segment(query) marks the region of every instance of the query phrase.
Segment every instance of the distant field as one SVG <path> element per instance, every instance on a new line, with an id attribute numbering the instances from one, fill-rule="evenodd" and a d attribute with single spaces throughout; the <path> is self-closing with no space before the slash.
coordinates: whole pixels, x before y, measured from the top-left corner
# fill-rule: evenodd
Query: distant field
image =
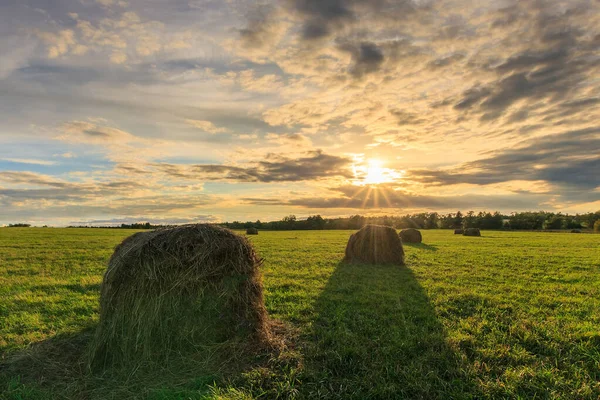
<path id="1" fill-rule="evenodd" d="M 124 379 L 49 376 L 33 373 L 16 374 L 10 367 L 29 344 L 61 338 L 73 338 L 73 349 L 85 342 L 85 334 L 97 321 L 99 288 L 106 263 L 115 245 L 135 231 L 98 229 L 0 228 L 0 364 L 0 399 L 121 398 L 172 399 L 236 398 L 442 399 L 485 398 L 596 399 L 600 397 L 600 235 L 586 234 L 483 231 L 483 237 L 464 237 L 445 230 L 423 231 L 423 245 L 405 245 L 407 267 L 340 265 L 349 231 L 311 231 L 263 232 L 250 238 L 265 261 L 263 269 L 267 309 L 273 317 L 284 321 L 295 335 L 289 352 L 259 367 L 252 367 L 238 376 L 224 376 L 217 371 L 182 380 L 166 375 L 141 385 L 134 376 Z"/>

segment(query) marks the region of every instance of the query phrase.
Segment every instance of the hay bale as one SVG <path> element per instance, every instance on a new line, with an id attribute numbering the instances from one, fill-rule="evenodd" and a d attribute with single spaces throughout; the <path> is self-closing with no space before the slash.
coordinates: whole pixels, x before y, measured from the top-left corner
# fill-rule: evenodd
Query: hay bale
<path id="1" fill-rule="evenodd" d="M 246 234 L 249 235 L 258 235 L 258 230 L 256 228 L 252 227 L 246 230 Z"/>
<path id="2" fill-rule="evenodd" d="M 458 234 L 462 235 L 464 232 L 464 230 L 462 229 L 455 229 L 454 232 L 454 234 Z"/>
<path id="3" fill-rule="evenodd" d="M 403 243 L 421 243 L 422 241 L 422 235 L 420 231 L 416 229 L 412 228 L 407 228 L 409 229 L 403 229 L 399 234 L 400 238 L 401 238 Z"/>
<path id="4" fill-rule="evenodd" d="M 478 228 L 466 228 L 465 230 L 464 228 L 463 235 L 466 236 L 481 236 L 480 229 Z"/>
<path id="5" fill-rule="evenodd" d="M 579 229 L 575 229 L 571 230 L 571 233 L 581 233 L 583 232 Z"/>
<path id="6" fill-rule="evenodd" d="M 380 264 L 391 264 L 404 265 L 404 253 L 401 239 L 394 229 L 386 226 L 372 225 L 366 225 L 361 229 L 350 237 L 346 248 L 344 262 L 351 263 Z"/>
<path id="7" fill-rule="evenodd" d="M 195 355 L 214 353 L 214 348 L 223 349 L 228 343 L 265 339 L 268 335 L 267 316 L 263 299 L 263 290 L 259 268 L 261 262 L 248 240 L 227 229 L 212 225 L 198 224 L 138 233 L 129 237 L 116 247 L 103 279 L 100 301 L 100 321 L 90 348 L 90 368 L 150 360 L 160 361 L 178 354 Z"/>

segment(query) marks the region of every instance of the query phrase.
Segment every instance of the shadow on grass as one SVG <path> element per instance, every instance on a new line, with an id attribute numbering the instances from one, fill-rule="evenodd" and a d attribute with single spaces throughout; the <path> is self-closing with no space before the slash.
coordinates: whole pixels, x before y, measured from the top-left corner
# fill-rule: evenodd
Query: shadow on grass
<path id="1" fill-rule="evenodd" d="M 84 354 L 86 346 L 93 334 L 93 327 L 76 333 L 60 334 L 46 340 L 32 344 L 26 349 L 2 355 L 0 362 L 0 394 L 4 390 L 4 397 L 0 396 L 3 399 L 30 399 L 75 398 L 84 398 L 82 394 L 85 371 Z"/>
<path id="2" fill-rule="evenodd" d="M 434 252 L 438 250 L 436 246 L 430 245 L 423 243 L 403 243 L 403 246 L 408 247 L 410 247 L 424 250 L 428 251 L 432 251 Z"/>
<path id="3" fill-rule="evenodd" d="M 446 343 L 445 333 L 424 291 L 409 268 L 386 265 L 355 265 L 339 264 L 316 303 L 317 316 L 307 339 L 308 347 L 304 352 L 306 369 L 301 392 L 307 398 L 369 399 L 429 399 L 470 398 L 466 393 L 473 393 L 472 382 L 461 369 L 460 360 Z"/>
<path id="4" fill-rule="evenodd" d="M 150 362 L 142 364 L 126 365 L 121 368 L 109 368 L 92 372 L 87 369 L 87 350 L 96 328 L 92 326 L 79 332 L 58 335 L 30 345 L 25 349 L 0 354 L 0 400 L 16 400 L 33 399 L 37 400 L 72 399 L 182 399 L 192 398 L 205 399 L 222 398 L 211 393 L 214 387 L 226 388 L 221 392 L 235 399 L 237 385 L 248 393 L 277 394 L 285 392 L 278 381 L 271 384 L 271 374 L 265 374 L 266 369 L 298 364 L 296 359 L 286 360 L 280 348 L 261 348 L 248 345 L 232 346 L 230 352 L 223 357 L 213 358 L 209 362 L 193 354 L 174 357 L 165 363 Z M 285 327 L 276 324 L 272 329 L 279 338 L 288 333 Z M 294 389 L 288 388 L 287 393 Z"/>

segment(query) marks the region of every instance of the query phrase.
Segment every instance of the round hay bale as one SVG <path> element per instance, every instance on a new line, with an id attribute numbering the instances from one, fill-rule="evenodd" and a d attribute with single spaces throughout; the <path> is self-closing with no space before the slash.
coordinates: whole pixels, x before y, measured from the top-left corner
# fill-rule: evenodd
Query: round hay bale
<path id="1" fill-rule="evenodd" d="M 571 233 L 581 233 L 583 232 L 579 229 L 575 229 L 571 230 Z"/>
<path id="2" fill-rule="evenodd" d="M 246 230 L 246 234 L 249 235 L 258 235 L 258 230 L 256 228 L 252 227 Z"/>
<path id="3" fill-rule="evenodd" d="M 99 325 L 91 344 L 89 364 L 91 368 L 149 360 L 160 361 L 175 355 L 193 355 L 202 359 L 212 357 L 210 348 L 224 349 L 226 344 L 247 342 L 255 339 L 261 341 L 268 337 L 268 322 L 263 297 L 263 290 L 259 268 L 261 261 L 247 239 L 227 229 L 212 225 L 198 224 L 138 233 L 129 237 L 117 246 L 111 258 L 101 286 Z"/>
<path id="4" fill-rule="evenodd" d="M 463 235 L 466 236 L 481 236 L 480 229 L 478 228 L 466 228 L 465 230 L 464 228 Z"/>
<path id="5" fill-rule="evenodd" d="M 401 238 L 403 243 L 421 243 L 422 241 L 422 235 L 420 231 L 416 229 L 412 228 L 406 228 L 408 229 L 403 229 L 399 234 L 400 238 Z"/>
<path id="6" fill-rule="evenodd" d="M 401 239 L 394 229 L 386 226 L 372 225 L 366 225 L 358 231 L 350 236 L 345 252 L 344 262 L 351 263 L 378 264 L 391 264 L 404 265 L 404 253 Z"/>
<path id="7" fill-rule="evenodd" d="M 454 232 L 454 234 L 458 234 L 462 235 L 464 233 L 463 229 L 455 229 Z"/>

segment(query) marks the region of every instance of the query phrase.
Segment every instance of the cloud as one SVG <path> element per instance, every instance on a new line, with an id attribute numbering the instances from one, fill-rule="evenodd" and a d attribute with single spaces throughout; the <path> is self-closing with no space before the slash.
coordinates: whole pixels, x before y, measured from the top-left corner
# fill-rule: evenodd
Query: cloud
<path id="1" fill-rule="evenodd" d="M 515 180 L 534 181 L 543 181 L 561 186 L 577 188 L 581 190 L 590 190 L 600 187 L 600 176 L 597 172 L 600 168 L 600 128 L 590 128 L 558 134 L 550 135 L 525 141 L 515 148 L 507 149 L 494 152 L 486 158 L 466 163 L 448 170 L 412 170 L 406 179 L 412 179 L 424 184 L 440 186 L 462 184 L 487 185 Z"/>
<path id="2" fill-rule="evenodd" d="M 16 163 L 26 164 L 41 165 L 48 166 L 55 165 L 58 163 L 55 161 L 42 160 L 32 159 L 10 158 L 0 158 L 1 161 L 6 161 Z"/>
<path id="3" fill-rule="evenodd" d="M 491 60 L 482 66 L 486 72 L 493 72 L 498 77 L 484 84 L 478 83 L 464 92 L 456 102 L 454 108 L 461 111 L 475 111 L 481 114 L 481 119 L 487 121 L 496 119 L 505 113 L 507 109 L 521 101 L 531 103 L 544 100 L 549 104 L 557 103 L 564 99 L 575 95 L 582 89 L 582 85 L 600 66 L 600 61 L 594 55 L 597 51 L 598 45 L 596 37 L 577 25 L 586 18 L 584 10 L 588 7 L 580 2 L 566 6 L 562 11 L 544 6 L 537 10 L 534 5 L 525 13 L 514 12 L 511 16 L 511 21 L 522 19 L 533 20 L 531 32 L 525 33 L 529 40 L 525 41 L 527 47 L 516 51 L 505 58 L 495 61 Z"/>
<path id="4" fill-rule="evenodd" d="M 69 181 L 42 174 L 27 172 L 10 172 L 0 172 L 0 181 L 10 186 L 0 186 L 0 204 L 2 211 L 1 220 L 24 217 L 28 219 L 46 220 L 85 217 L 104 216 L 124 216 L 128 218 L 150 218 L 167 220 L 164 213 L 170 213 L 170 220 L 184 217 L 180 213 L 188 213 L 192 214 L 203 207 L 214 204 L 219 201 L 219 197 L 202 193 L 198 186 L 193 188 L 187 187 L 164 186 L 151 179 L 140 181 L 115 177 L 111 180 L 109 174 L 104 174 L 104 179 L 85 177 L 78 181 Z"/>
<path id="5" fill-rule="evenodd" d="M 63 133 L 57 137 L 60 140 L 73 143 L 102 144 L 118 143 L 123 144 L 134 142 L 140 139 L 129 133 L 116 128 L 109 127 L 86 121 L 72 121 L 63 124 L 61 128 Z"/>
<path id="6" fill-rule="evenodd" d="M 369 42 L 363 42 L 358 44 L 352 43 L 344 44 L 340 45 L 340 49 L 351 54 L 353 64 L 350 69 L 351 74 L 356 77 L 360 77 L 366 74 L 379 70 L 384 60 L 384 56 L 382 51 L 375 43 Z"/>
<path id="7" fill-rule="evenodd" d="M 203 120 L 199 120 L 188 119 L 187 118 L 185 122 L 189 125 L 204 131 L 211 134 L 214 134 L 227 132 L 227 129 L 223 128 L 219 128 L 215 126 L 212 122 Z"/>
<path id="8" fill-rule="evenodd" d="M 592 206 L 597 195 L 598 143 L 595 131 L 600 114 L 600 58 L 600 2 L 586 0 L 484 1 L 472 8 L 463 0 L 384 0 L 182 1 L 174 7 L 158 2 L 87 1 L 38 2 L 35 9 L 10 5 L 3 8 L 0 77 L 0 158 L 32 162 L 57 162 L 56 166 L 4 163 L 10 167 L 56 174 L 40 176 L 2 175 L 2 212 L 64 216 L 71 212 L 85 220 L 108 220 L 129 210 L 142 218 L 175 207 L 178 218 L 209 214 L 202 207 L 223 207 L 224 219 L 253 214 L 263 219 L 260 210 L 276 208 L 283 213 L 313 203 L 360 206 L 366 197 L 352 200 L 352 193 L 333 190 L 355 180 L 352 165 L 376 158 L 387 168 L 407 173 L 380 193 L 392 198 L 392 204 L 430 207 L 453 204 L 452 193 L 468 204 L 465 193 L 520 207 Z M 193 197 L 204 198 L 204 186 L 224 203 L 194 206 Z M 120 191 L 104 186 L 112 182 L 140 182 L 140 187 L 122 186 Z M 288 186 L 302 187 L 302 194 L 287 194 Z M 237 201 L 246 198 L 262 199 L 264 204 Z M 276 193 L 286 193 L 279 205 Z M 57 158 L 66 152 L 76 158 Z"/>
<path id="9" fill-rule="evenodd" d="M 372 210 L 389 209 L 399 213 L 425 209 L 439 211 L 462 209 L 489 209 L 506 211 L 518 209 L 536 208 L 540 202 L 547 200 L 549 196 L 536 194 L 484 195 L 468 193 L 454 196 L 434 195 L 421 195 L 407 191 L 390 184 L 382 184 L 374 186 L 362 186 L 348 185 L 332 188 L 330 196 L 313 196 L 288 199 L 248 198 L 242 199 L 250 204 L 261 205 L 281 205 L 317 209 L 353 209 L 361 212 Z"/>
<path id="10" fill-rule="evenodd" d="M 48 186 L 58 188 L 68 187 L 69 183 L 47 175 L 38 174 L 30 172 L 12 171 L 0 171 L 0 181 L 6 182 L 14 184 L 25 184 L 41 186 Z"/>
<path id="11" fill-rule="evenodd" d="M 318 150 L 306 153 L 303 157 L 295 158 L 272 154 L 264 160 L 253 163 L 249 166 L 216 165 L 180 165 L 164 163 L 155 163 L 150 166 L 171 177 L 182 179 L 217 181 L 252 182 L 261 182 L 265 183 L 276 182 L 291 182 L 315 180 L 339 177 L 350 179 L 353 175 L 349 168 L 352 161 L 347 158 L 325 154 L 324 152 Z"/>
<path id="12" fill-rule="evenodd" d="M 70 29 L 65 29 L 55 33 L 49 32 L 38 32 L 38 37 L 46 43 L 48 47 L 48 58 L 56 58 L 66 54 L 76 48 L 77 44 L 74 31 Z"/>
<path id="13" fill-rule="evenodd" d="M 308 146 L 313 145 L 311 141 L 307 136 L 297 133 L 286 133 L 280 134 L 272 133 L 268 133 L 265 137 L 266 140 L 271 143 L 275 143 L 280 145 L 303 146 Z"/>
<path id="14" fill-rule="evenodd" d="M 246 27 L 238 30 L 243 46 L 249 48 L 262 48 L 271 43 L 273 39 L 273 28 L 277 25 L 273 18 L 274 8 L 263 4 L 260 4 L 248 14 L 247 18 L 248 22 Z"/>
<path id="15" fill-rule="evenodd" d="M 368 1 L 346 0 L 289 0 L 285 3 L 291 13 L 301 14 L 301 39 L 306 40 L 313 40 L 327 37 L 334 33 L 342 30 L 353 23 L 360 24 L 364 18 L 368 20 L 370 15 L 376 16 L 380 21 L 391 20 L 403 20 L 421 8 L 426 8 L 425 2 L 406 0 L 374 0 Z"/>

